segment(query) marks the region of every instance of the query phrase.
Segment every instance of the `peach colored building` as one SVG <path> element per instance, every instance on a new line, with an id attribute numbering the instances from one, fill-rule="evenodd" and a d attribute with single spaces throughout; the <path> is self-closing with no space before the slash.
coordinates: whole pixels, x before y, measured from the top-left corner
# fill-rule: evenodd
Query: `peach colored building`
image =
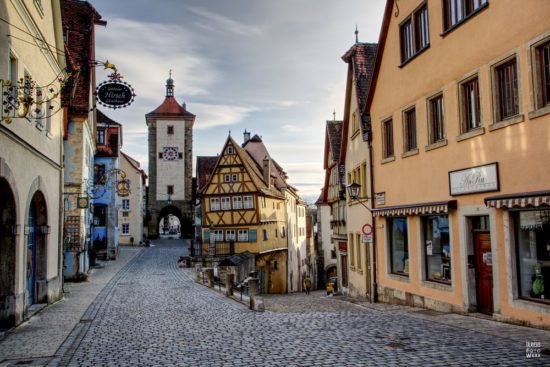
<path id="1" fill-rule="evenodd" d="M 550 76 L 550 1 L 540 0 L 519 3 L 511 0 L 486 0 L 402 1 L 397 4 L 389 0 L 386 5 L 372 87 L 365 110 L 370 116 L 373 149 L 376 239 L 378 262 L 378 294 L 382 301 L 403 303 L 449 311 L 486 313 L 497 319 L 550 328 Z"/>

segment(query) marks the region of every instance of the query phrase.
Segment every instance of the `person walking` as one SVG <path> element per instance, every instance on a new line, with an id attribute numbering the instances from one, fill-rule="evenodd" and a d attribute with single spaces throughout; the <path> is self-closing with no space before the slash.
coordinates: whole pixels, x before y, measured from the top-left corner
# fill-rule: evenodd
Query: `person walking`
<path id="1" fill-rule="evenodd" d="M 312 286 L 312 281 L 308 274 L 304 280 L 304 284 L 307 296 L 308 294 L 309 296 Z"/>

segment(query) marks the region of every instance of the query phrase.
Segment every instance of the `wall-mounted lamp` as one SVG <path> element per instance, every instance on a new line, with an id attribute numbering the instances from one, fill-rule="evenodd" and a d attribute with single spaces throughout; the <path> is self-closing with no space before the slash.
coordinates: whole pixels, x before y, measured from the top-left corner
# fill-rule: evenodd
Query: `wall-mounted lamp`
<path id="1" fill-rule="evenodd" d="M 372 213 L 371 209 L 364 204 L 362 200 L 359 199 L 359 194 L 362 186 L 354 181 L 346 187 L 349 196 L 352 201 L 357 201 L 362 205 L 370 212 Z M 369 197 L 365 197 L 364 199 L 369 199 Z"/>

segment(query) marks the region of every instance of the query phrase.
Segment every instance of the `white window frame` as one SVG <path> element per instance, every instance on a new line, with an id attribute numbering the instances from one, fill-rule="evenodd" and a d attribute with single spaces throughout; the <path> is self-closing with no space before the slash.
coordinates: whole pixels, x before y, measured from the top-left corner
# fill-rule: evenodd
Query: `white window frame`
<path id="1" fill-rule="evenodd" d="M 130 199 L 126 198 L 125 198 L 123 199 L 122 200 L 122 204 L 121 202 L 122 210 L 125 211 L 130 211 Z"/>
<path id="2" fill-rule="evenodd" d="M 220 204 L 221 202 L 221 210 L 231 210 L 231 202 L 230 197 L 221 197 Z"/>
<path id="3" fill-rule="evenodd" d="M 226 241 L 234 241 L 236 240 L 236 236 L 235 231 L 234 229 L 228 229 L 230 230 L 226 230 Z"/>
<path id="4" fill-rule="evenodd" d="M 239 229 L 238 232 L 238 241 L 241 242 L 248 242 L 249 238 L 249 233 L 248 229 Z"/>
<path id="5" fill-rule="evenodd" d="M 242 209 L 243 205 L 242 198 L 241 196 L 236 196 L 232 197 L 232 205 L 233 209 Z"/>
<path id="6" fill-rule="evenodd" d="M 212 197 L 214 198 L 210 198 L 210 210 L 213 211 L 219 211 L 220 209 L 220 199 L 217 197 Z"/>
<path id="7" fill-rule="evenodd" d="M 238 174 L 234 173 L 232 174 L 231 175 L 231 181 L 233 182 L 237 182 L 238 180 Z"/>
<path id="8" fill-rule="evenodd" d="M 121 232 L 121 234 L 125 236 L 130 235 L 130 223 L 122 223 Z M 125 229 L 126 227 L 126 231 Z"/>
<path id="9" fill-rule="evenodd" d="M 223 242 L 223 230 L 214 230 L 213 233 L 214 237 L 214 241 L 217 242 Z"/>
<path id="10" fill-rule="evenodd" d="M 231 182 L 231 175 L 229 174 L 224 174 L 224 182 Z"/>
<path id="11" fill-rule="evenodd" d="M 253 209 L 254 207 L 253 196 L 249 195 L 245 196 L 243 196 L 243 209 Z"/>

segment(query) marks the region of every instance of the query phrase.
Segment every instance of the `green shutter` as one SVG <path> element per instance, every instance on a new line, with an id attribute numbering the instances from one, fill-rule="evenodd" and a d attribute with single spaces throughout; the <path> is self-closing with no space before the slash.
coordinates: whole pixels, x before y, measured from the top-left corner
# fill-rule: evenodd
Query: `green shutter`
<path id="1" fill-rule="evenodd" d="M 249 242 L 257 242 L 257 233 L 256 229 L 250 229 L 249 232 L 248 239 L 249 237 Z"/>
<path id="2" fill-rule="evenodd" d="M 204 232 L 203 241 L 203 243 L 210 242 L 210 232 L 207 228 Z"/>

